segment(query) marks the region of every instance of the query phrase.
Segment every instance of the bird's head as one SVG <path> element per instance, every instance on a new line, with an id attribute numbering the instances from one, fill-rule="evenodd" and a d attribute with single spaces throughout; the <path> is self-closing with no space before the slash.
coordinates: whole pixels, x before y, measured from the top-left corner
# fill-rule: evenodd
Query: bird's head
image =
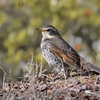
<path id="1" fill-rule="evenodd" d="M 42 28 L 35 28 L 40 31 L 41 31 L 43 38 L 43 39 L 50 38 L 50 39 L 55 37 L 60 36 L 60 35 L 55 27 L 54 27 L 50 25 Z"/>

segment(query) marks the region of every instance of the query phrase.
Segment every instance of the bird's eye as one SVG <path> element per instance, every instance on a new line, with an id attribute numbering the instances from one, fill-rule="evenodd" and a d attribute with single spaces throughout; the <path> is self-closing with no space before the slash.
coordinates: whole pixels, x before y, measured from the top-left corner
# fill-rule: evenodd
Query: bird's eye
<path id="1" fill-rule="evenodd" d="M 51 30 L 49 29 L 46 31 L 49 32 Z"/>

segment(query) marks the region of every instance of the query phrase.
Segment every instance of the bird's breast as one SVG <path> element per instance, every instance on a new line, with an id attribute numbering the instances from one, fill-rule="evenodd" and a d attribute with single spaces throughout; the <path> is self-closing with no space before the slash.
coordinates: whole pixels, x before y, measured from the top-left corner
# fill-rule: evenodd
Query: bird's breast
<path id="1" fill-rule="evenodd" d="M 51 49 L 50 44 L 49 42 L 42 41 L 41 44 L 41 49 L 43 56 L 48 63 L 50 65 L 56 67 L 61 67 L 62 65 L 60 59 L 55 56 L 52 52 L 51 53 L 50 47 Z"/>

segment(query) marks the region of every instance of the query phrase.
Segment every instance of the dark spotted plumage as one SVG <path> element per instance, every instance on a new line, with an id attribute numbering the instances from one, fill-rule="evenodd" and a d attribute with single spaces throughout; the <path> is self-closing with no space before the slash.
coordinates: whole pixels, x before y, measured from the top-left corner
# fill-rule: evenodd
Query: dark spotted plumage
<path id="1" fill-rule="evenodd" d="M 48 26 L 47 26 L 43 28 L 37 28 L 37 30 L 41 31 L 43 37 L 41 43 L 41 50 L 43 55 L 45 59 L 48 63 L 50 67 L 53 66 L 51 67 L 61 68 L 62 66 L 63 63 L 65 69 L 67 70 L 68 69 L 80 69 L 84 66 L 85 66 L 91 69 L 92 70 L 93 70 L 100 73 L 100 69 L 85 61 L 71 46 L 63 39 L 62 38 L 56 28 L 50 25 Z"/>

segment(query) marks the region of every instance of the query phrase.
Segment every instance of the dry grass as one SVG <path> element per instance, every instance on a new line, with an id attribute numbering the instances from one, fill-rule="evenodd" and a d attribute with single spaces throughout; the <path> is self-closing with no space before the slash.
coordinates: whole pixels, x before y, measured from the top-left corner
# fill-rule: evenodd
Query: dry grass
<path id="1" fill-rule="evenodd" d="M 71 76 L 67 79 L 67 85 L 66 82 L 65 77 L 62 72 L 57 75 L 55 75 L 52 71 L 50 74 L 46 75 L 43 73 L 47 70 L 42 70 L 42 61 L 41 59 L 41 64 L 39 65 L 35 62 L 33 60 L 33 53 L 31 53 L 31 60 L 26 66 L 26 73 L 24 73 L 24 77 L 21 77 L 21 81 L 14 81 L 3 69 L 4 74 L 3 81 L 3 85 L 0 86 L 0 100 L 82 100 L 99 100 L 100 98 L 100 76 L 98 75 L 89 75 L 89 78 L 87 75 L 83 76 L 75 75 L 75 73 L 71 72 Z M 6 79 L 7 76 L 13 82 L 8 83 L 5 81 Z"/>

